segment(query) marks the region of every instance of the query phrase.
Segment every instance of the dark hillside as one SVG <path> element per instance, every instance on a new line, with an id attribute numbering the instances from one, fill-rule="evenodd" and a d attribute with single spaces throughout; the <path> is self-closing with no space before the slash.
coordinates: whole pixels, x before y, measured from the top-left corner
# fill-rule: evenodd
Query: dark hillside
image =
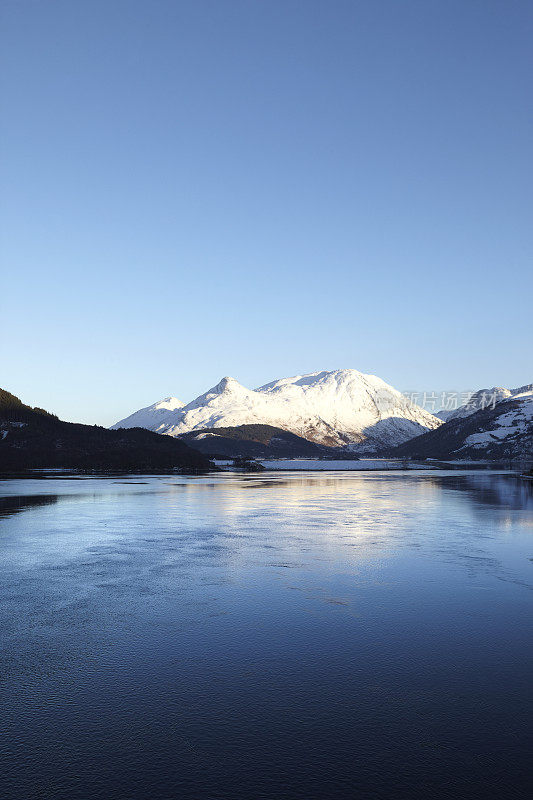
<path id="1" fill-rule="evenodd" d="M 445 460 L 462 459 L 485 460 L 501 460 L 517 458 L 533 458 L 533 419 L 531 415 L 531 399 L 508 399 L 498 403 L 494 407 L 480 410 L 466 417 L 450 420 L 438 428 L 411 439 L 388 452 L 390 456 L 420 459 L 428 458 Z M 480 443 L 475 446 L 476 437 L 480 438 Z"/>
<path id="2" fill-rule="evenodd" d="M 41 409 L 33 409 L 8 392 L 1 390 L 0 401 L 0 472 L 39 468 L 61 468 L 90 471 L 163 472 L 177 470 L 190 473 L 206 473 L 211 467 L 209 459 L 179 440 L 153 433 L 141 428 L 110 430 L 103 427 L 64 422 Z"/>
<path id="3" fill-rule="evenodd" d="M 26 421 L 48 419 L 58 421 L 57 416 L 53 415 L 41 408 L 37 407 L 32 407 L 25 404 L 17 397 L 6 390 L 0 389 L 0 421 L 6 421 L 10 420 L 17 421 Z"/>
<path id="4" fill-rule="evenodd" d="M 200 429 L 183 434 L 178 438 L 202 452 L 212 457 L 231 458 L 239 457 L 254 458 L 308 458 L 333 457 L 338 453 L 336 449 L 317 444 L 290 432 L 270 425 L 254 424 L 249 424 L 231 427 L 223 427 Z"/>

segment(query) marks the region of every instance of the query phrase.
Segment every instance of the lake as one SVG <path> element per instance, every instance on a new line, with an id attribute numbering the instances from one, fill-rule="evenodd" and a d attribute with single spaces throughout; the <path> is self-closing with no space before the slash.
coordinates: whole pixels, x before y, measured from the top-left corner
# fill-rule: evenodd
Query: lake
<path id="1" fill-rule="evenodd" d="M 413 471 L 395 472 L 219 474 L 205 477 L 48 478 L 0 481 L 1 709 L 0 797 L 4 800 L 162 800 L 326 800 L 338 798 L 526 798 L 531 787 L 533 638 L 533 485 L 504 473 Z"/>

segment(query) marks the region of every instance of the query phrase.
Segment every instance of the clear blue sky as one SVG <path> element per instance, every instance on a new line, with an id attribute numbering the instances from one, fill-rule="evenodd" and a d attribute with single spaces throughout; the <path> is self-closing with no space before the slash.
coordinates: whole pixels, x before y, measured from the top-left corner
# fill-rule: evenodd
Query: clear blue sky
<path id="1" fill-rule="evenodd" d="M 533 381 L 532 254 L 533 3 L 528 0 L 299 0 L 2 0 L 2 177 L 1 386 L 66 418 L 108 424 L 171 393 L 188 402 L 228 373 L 252 388 L 280 376 L 347 366 L 374 373 L 401 389 L 477 388 L 497 384 L 512 386 Z"/>

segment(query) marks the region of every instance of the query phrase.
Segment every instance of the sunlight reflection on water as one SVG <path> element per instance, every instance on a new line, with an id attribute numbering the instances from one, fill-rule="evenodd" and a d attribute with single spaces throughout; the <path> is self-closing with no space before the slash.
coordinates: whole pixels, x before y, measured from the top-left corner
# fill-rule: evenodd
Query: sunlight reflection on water
<path id="1" fill-rule="evenodd" d="M 306 798 L 368 796 L 392 798 L 423 783 L 426 797 L 465 797 L 498 789 L 499 796 L 522 796 L 529 765 L 531 634 L 533 571 L 533 496 L 530 485 L 505 473 L 298 473 L 201 477 L 91 478 L 2 481 L 0 485 L 0 611 L 3 635 L 1 683 L 6 747 L 2 750 L 2 798 L 116 798 L 173 797 L 242 799 L 260 797 Z"/>

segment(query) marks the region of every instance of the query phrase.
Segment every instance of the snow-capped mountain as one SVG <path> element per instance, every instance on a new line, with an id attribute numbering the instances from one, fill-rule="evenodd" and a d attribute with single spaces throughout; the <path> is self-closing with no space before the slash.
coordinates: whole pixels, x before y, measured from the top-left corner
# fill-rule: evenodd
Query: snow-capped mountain
<path id="1" fill-rule="evenodd" d="M 440 423 L 435 417 L 410 401 L 399 392 L 376 376 L 363 374 L 355 370 L 338 370 L 331 372 L 325 371 L 271 382 L 257 390 L 277 400 L 285 400 L 289 405 L 304 409 L 304 425 L 300 434 L 324 444 L 348 444 L 360 451 L 377 449 L 391 441 L 406 441 L 424 430 L 436 428 Z M 325 424 L 328 428 L 337 432 L 337 440 L 330 440 L 329 434 L 320 428 L 318 438 L 306 420 L 314 418 Z"/>
<path id="2" fill-rule="evenodd" d="M 214 387 L 188 404 L 162 414 L 158 403 L 114 424 L 114 428 L 130 426 L 136 424 L 167 435 L 176 436 L 193 430 L 251 424 L 265 424 L 284 429 L 315 442 L 331 446 L 348 445 L 358 453 L 396 445 L 425 431 L 439 427 L 441 421 L 407 399 L 399 392 L 376 376 L 366 375 L 355 370 L 338 370 L 320 372 L 278 380 L 251 391 L 232 378 L 225 377 Z"/>
<path id="3" fill-rule="evenodd" d="M 494 407 L 498 402 L 511 396 L 513 391 L 503 387 L 493 387 L 489 389 L 481 389 L 472 394 L 467 403 L 452 411 L 446 416 L 445 421 L 463 418 L 472 414 L 479 410 Z"/>
<path id="4" fill-rule="evenodd" d="M 154 431 L 158 430 L 158 428 L 167 424 L 171 424 L 173 417 L 173 413 L 184 406 L 184 403 L 174 397 L 169 397 L 135 412 L 112 427 L 111 429 L 139 427 Z"/>
<path id="5" fill-rule="evenodd" d="M 435 412 L 435 416 L 444 422 L 456 419 L 462 419 L 480 410 L 492 408 L 502 400 L 515 396 L 531 389 L 532 384 L 512 390 L 504 387 L 496 387 L 481 389 L 471 394 L 467 402 L 463 405 L 455 409 L 449 410 L 443 409 L 439 411 Z"/>
<path id="6" fill-rule="evenodd" d="M 465 415 L 451 418 L 437 430 L 431 431 L 399 446 L 396 454 L 417 458 L 462 459 L 468 458 L 488 459 L 533 458 L 533 383 L 513 390 L 501 390 L 505 395 L 496 403 L 487 405 Z"/>

